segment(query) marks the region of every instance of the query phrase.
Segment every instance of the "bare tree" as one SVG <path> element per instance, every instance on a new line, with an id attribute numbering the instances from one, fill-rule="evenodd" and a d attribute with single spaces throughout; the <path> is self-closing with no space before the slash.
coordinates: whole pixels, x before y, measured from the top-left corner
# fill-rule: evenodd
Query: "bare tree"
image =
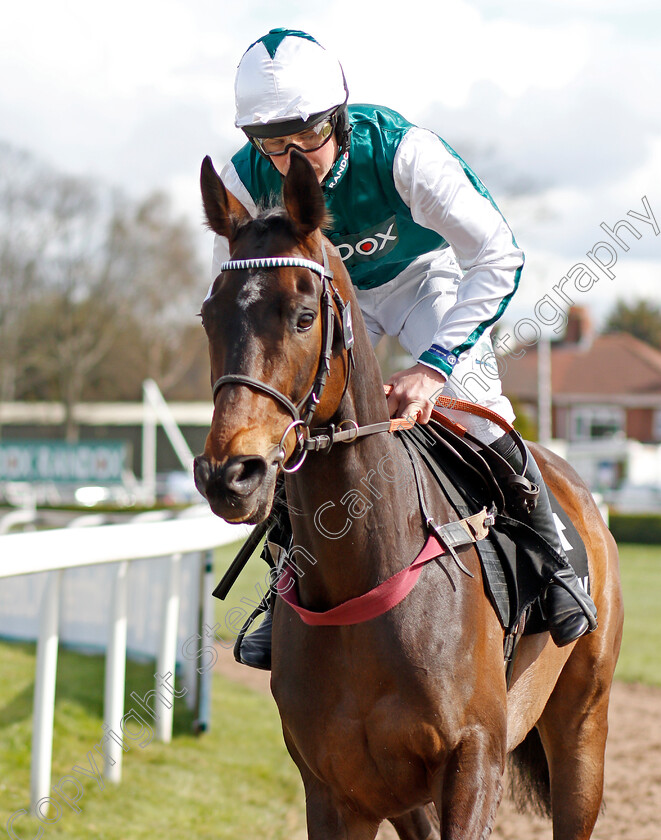
<path id="1" fill-rule="evenodd" d="M 121 242 L 120 250 L 126 261 L 123 271 L 132 278 L 134 294 L 132 300 L 132 316 L 140 323 L 140 338 L 139 345 L 145 375 L 155 379 L 164 391 L 175 385 L 188 368 L 196 351 L 196 343 L 184 339 L 184 334 L 190 326 L 201 300 L 199 279 L 203 274 L 196 252 L 192 232 L 183 221 L 173 219 L 169 199 L 163 193 L 155 193 L 148 197 L 135 208 L 132 216 L 117 225 L 115 233 Z"/>
<path id="2" fill-rule="evenodd" d="M 61 176 L 54 176 L 41 184 L 40 194 L 42 223 L 48 235 L 38 263 L 40 298 L 32 304 L 23 332 L 24 357 L 37 383 L 42 380 L 42 388 L 65 405 L 65 437 L 70 441 L 78 438 L 73 409 L 81 398 L 87 376 L 109 351 L 121 327 L 124 301 L 120 293 L 121 283 L 115 272 L 118 257 L 110 231 L 115 211 L 113 199 L 89 181 Z"/>
<path id="3" fill-rule="evenodd" d="M 124 371 L 112 367 L 112 352 L 132 341 L 131 373 L 158 378 L 163 388 L 176 381 L 190 364 L 191 351 L 180 348 L 191 344 L 178 339 L 192 322 L 194 312 L 193 291 L 201 274 L 196 259 L 193 235 L 184 223 L 174 218 L 167 198 L 158 193 L 137 204 L 99 184 L 50 172 L 20 153 L 10 152 L 2 158 L 11 164 L 0 168 L 0 258 L 2 314 L 0 324 L 3 352 L 0 361 L 0 399 L 45 398 L 62 401 L 65 408 L 65 433 L 68 440 L 77 439 L 74 411 L 103 362 L 111 398 L 113 377 L 120 384 Z"/>
<path id="4" fill-rule="evenodd" d="M 0 347 L 0 402 L 10 401 L 16 399 L 18 383 L 24 375 L 25 365 L 21 345 L 21 333 L 26 311 L 39 295 L 38 260 L 49 235 L 39 223 L 40 203 L 38 184 L 47 176 L 43 167 L 28 154 L 0 142 Z"/>

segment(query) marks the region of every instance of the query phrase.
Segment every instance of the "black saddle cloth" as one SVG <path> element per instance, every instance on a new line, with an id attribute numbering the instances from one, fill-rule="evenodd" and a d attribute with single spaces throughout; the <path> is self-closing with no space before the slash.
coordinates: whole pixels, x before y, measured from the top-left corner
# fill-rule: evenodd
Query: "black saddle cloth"
<path id="1" fill-rule="evenodd" d="M 437 422 L 431 421 L 434 437 L 421 426 L 400 432 L 408 449 L 414 448 L 437 481 L 459 518 L 468 516 L 494 504 L 502 510 L 497 516 L 488 538 L 475 543 L 481 561 L 486 592 L 505 631 L 512 634 L 524 616 L 526 634 L 538 633 L 547 629 L 540 598 L 553 572 L 562 566 L 554 549 L 524 522 L 508 512 L 506 500 L 502 511 L 503 494 L 489 468 L 468 444 Z M 569 560 L 584 588 L 589 592 L 587 553 L 581 538 L 572 521 L 547 487 L 561 543 Z"/>

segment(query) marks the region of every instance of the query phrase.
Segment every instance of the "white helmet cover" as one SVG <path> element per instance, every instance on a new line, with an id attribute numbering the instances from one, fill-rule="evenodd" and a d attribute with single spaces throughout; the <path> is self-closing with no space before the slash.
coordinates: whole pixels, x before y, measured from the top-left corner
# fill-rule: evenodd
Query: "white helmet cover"
<path id="1" fill-rule="evenodd" d="M 261 137 L 292 133 L 315 124 L 347 101 L 347 90 L 343 72 L 339 61 L 307 33 L 285 29 L 274 29 L 250 46 L 240 61 L 235 79 L 236 114 L 235 125 L 250 135 Z"/>

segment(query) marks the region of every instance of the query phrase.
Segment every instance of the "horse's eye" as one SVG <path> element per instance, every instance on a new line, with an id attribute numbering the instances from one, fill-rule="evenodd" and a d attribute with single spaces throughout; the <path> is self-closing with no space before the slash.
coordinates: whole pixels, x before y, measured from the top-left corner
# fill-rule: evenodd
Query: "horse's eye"
<path id="1" fill-rule="evenodd" d="M 297 330 L 301 332 L 308 331 L 312 326 L 314 322 L 314 318 L 313 314 L 309 313 L 303 313 L 299 318 L 297 322 Z"/>

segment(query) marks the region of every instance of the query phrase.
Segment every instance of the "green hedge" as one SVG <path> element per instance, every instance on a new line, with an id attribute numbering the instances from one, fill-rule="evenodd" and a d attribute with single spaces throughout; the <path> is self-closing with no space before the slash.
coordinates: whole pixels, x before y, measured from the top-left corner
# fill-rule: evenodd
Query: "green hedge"
<path id="1" fill-rule="evenodd" d="M 661 514 L 623 514 L 611 513 L 609 519 L 609 526 L 612 533 L 618 543 L 627 543 L 657 545 L 661 545 Z"/>

